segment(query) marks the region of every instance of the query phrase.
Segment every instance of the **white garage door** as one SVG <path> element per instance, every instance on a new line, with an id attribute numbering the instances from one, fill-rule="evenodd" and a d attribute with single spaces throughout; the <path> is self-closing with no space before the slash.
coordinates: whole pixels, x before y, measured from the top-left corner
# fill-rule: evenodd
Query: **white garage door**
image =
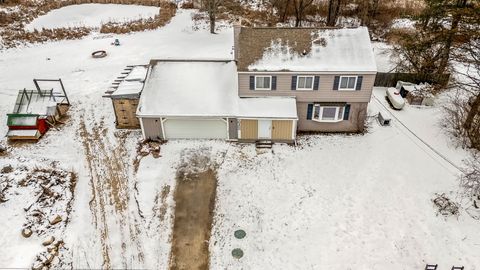
<path id="1" fill-rule="evenodd" d="M 166 139 L 227 139 L 227 123 L 221 119 L 209 120 L 188 120 L 172 119 L 168 119 L 164 122 L 164 126 Z"/>

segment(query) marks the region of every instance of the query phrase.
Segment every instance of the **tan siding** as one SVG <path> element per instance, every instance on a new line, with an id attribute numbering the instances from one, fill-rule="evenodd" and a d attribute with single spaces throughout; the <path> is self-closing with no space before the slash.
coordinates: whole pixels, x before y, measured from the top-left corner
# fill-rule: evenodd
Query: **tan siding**
<path id="1" fill-rule="evenodd" d="M 345 120 L 340 122 L 334 123 L 324 123 L 318 122 L 311 120 L 307 120 L 307 111 L 308 103 L 297 103 L 297 110 L 299 119 L 298 122 L 298 131 L 330 132 L 355 132 L 362 131 L 364 127 L 364 123 L 366 116 L 368 103 L 348 103 L 351 105 L 350 109 L 349 120 Z"/>
<path id="2" fill-rule="evenodd" d="M 247 140 L 250 139 L 257 139 L 258 137 L 258 121 L 256 120 L 251 120 L 241 119 L 243 120 L 238 120 L 240 121 L 241 131 L 241 139 Z"/>
<path id="3" fill-rule="evenodd" d="M 273 120 L 272 123 L 272 139 L 275 140 L 288 140 L 292 139 L 292 130 L 293 120 Z"/>
<path id="4" fill-rule="evenodd" d="M 350 74 L 317 74 L 313 73 L 304 75 L 320 76 L 319 90 L 303 91 L 291 90 L 291 84 L 292 76 L 297 75 L 292 73 L 284 74 L 267 74 L 277 76 L 277 90 L 269 91 L 259 91 L 249 90 L 249 76 L 254 74 L 239 73 L 239 96 L 243 97 L 262 96 L 296 96 L 298 102 L 337 102 L 341 101 L 348 102 L 369 102 L 375 78 L 375 74 L 358 74 L 354 73 Z M 333 85 L 334 77 L 341 75 L 363 75 L 362 89 L 358 91 L 343 91 L 333 90 Z"/>
<path id="5" fill-rule="evenodd" d="M 140 124 L 138 119 L 136 116 L 136 112 L 138 104 L 138 99 L 112 99 L 117 122 L 117 128 L 140 128 Z"/>
<path id="6" fill-rule="evenodd" d="M 142 118 L 143 129 L 146 139 L 162 139 L 163 137 L 161 123 L 161 119 L 159 118 Z"/>

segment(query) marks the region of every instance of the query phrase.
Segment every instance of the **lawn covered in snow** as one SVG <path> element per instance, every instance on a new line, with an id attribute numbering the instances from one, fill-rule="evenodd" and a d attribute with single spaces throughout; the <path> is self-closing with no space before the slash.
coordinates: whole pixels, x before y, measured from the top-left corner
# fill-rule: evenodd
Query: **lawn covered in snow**
<path id="1" fill-rule="evenodd" d="M 51 29 L 67 27 L 100 27 L 102 23 L 113 22 L 125 22 L 140 19 L 152 18 L 159 13 L 159 7 L 154 7 L 135 5 L 105 4 L 83 4 L 79 5 L 73 5 L 50 11 L 46 14 L 35 19 L 26 26 L 26 30 L 34 31 L 34 29 L 41 30 L 42 28 Z"/>
<path id="2" fill-rule="evenodd" d="M 394 120 L 391 127 L 381 127 L 372 118 L 366 135 L 333 135 L 300 137 L 298 146 L 277 145 L 270 151 L 257 152 L 253 145 L 239 145 L 218 141 L 172 141 L 162 145 L 159 158 L 148 156 L 138 160 L 135 153 L 141 131 L 117 131 L 114 127 L 114 117 L 110 100 L 102 98 L 103 93 L 126 65 L 147 63 L 151 58 L 232 58 L 233 32 L 230 27 L 215 35 L 209 34 L 207 29 L 198 29 L 191 19 L 191 12 L 180 10 L 170 24 L 158 30 L 117 36 L 123 44 L 118 47 L 110 46 L 111 38 L 91 35 L 79 40 L 53 42 L 0 52 L 0 134 L 6 134 L 6 115 L 13 107 L 18 89 L 33 88 L 32 78 L 62 78 L 72 104 L 69 120 L 57 130 L 51 130 L 38 143 L 11 146 L 9 155 L 0 157 L 0 168 L 8 164 L 32 167 L 55 162 L 59 168 L 76 171 L 78 177 L 70 221 L 65 230 L 56 232 L 56 236 L 64 240 L 67 249 L 63 255 L 68 268 L 135 268 L 168 269 L 176 170 L 181 160 L 196 152 L 208 156 L 216 165 L 218 181 L 215 217 L 210 244 L 210 269 L 423 269 L 426 263 L 440 264 L 441 269 L 448 269 L 453 265 L 463 265 L 468 269 L 478 269 L 480 241 L 479 223 L 462 210 L 459 218 L 438 216 L 431 200 L 436 193 L 446 193 L 450 198 L 457 200 L 459 172 L 415 138 Z M 0 268 L 29 268 L 36 254 L 42 250 L 42 237 L 22 238 L 19 231 L 25 220 L 23 208 L 29 205 L 32 199 L 25 190 L 17 187 L 8 197 L 9 201 L 0 205 L 0 242 L 7 243 L 0 248 Z M 390 111 L 415 132 L 454 162 L 459 164 L 466 153 L 455 148 L 441 126 L 440 108 L 422 109 L 410 107 L 398 112 L 383 108 L 381 102 L 371 101 L 368 114 L 373 116 L 380 110 Z M 102 59 L 91 59 L 90 52 L 106 48 L 108 56 Z M 238 247 L 246 254 L 239 260 L 231 258 L 231 250 Z M 240 228 L 246 231 L 247 237 L 240 240 L 233 238 L 233 232 Z M 375 94 L 381 100 L 383 89 L 376 89 Z M 111 178 L 117 179 L 118 186 L 109 186 Z"/>
<path id="3" fill-rule="evenodd" d="M 65 259 L 66 265 L 75 268 L 100 268 L 105 267 L 163 269 L 168 264 L 170 223 L 169 215 L 162 222 L 151 212 L 159 207 L 153 199 L 157 197 L 158 189 L 148 189 L 140 195 L 136 190 L 136 178 L 132 164 L 136 154 L 136 144 L 141 136 L 140 130 L 126 133 L 115 131 L 111 100 L 101 97 L 127 65 L 146 64 L 153 58 L 232 58 L 233 30 L 228 28 L 215 35 L 210 34 L 206 25 L 200 29 L 191 19 L 192 11 L 179 10 L 170 23 L 161 29 L 125 35 L 106 35 L 92 34 L 80 40 L 59 41 L 0 51 L 0 134 L 7 134 L 7 113 L 12 112 L 19 88 L 34 89 L 33 78 L 61 78 L 71 102 L 68 121 L 57 130 L 52 129 L 36 144 L 17 144 L 10 147 L 10 154 L 0 157 L 0 169 L 6 165 L 25 164 L 30 170 L 40 164 L 56 162 L 60 168 L 77 172 L 78 178 L 70 221 L 65 232 L 58 232 L 58 236 L 65 241 L 68 252 Z M 24 196 L 24 192 L 15 195 L 16 189 L 12 188 L 6 204 L 0 204 L 0 242 L 9 244 L 0 248 L 0 267 L 30 268 L 36 255 L 46 248 L 41 245 L 43 237 L 22 238 L 20 231 L 25 220 L 23 208 L 31 204 L 32 197 Z M 125 184 L 122 188 L 121 198 L 127 198 L 121 212 L 113 203 L 114 192 L 106 185 L 104 190 L 98 190 L 96 199 L 101 197 L 105 207 L 91 207 L 93 185 L 105 179 L 109 162 L 115 156 L 124 161 L 126 176 L 121 177 Z M 161 167 L 155 164 L 152 172 L 142 168 L 138 173 L 138 178 L 145 179 L 161 184 L 162 179 L 168 184 L 175 180 L 160 168 L 169 168 L 176 165 L 172 162 L 163 162 Z M 101 59 L 92 59 L 91 52 L 102 49 L 108 51 L 108 57 Z M 128 154 L 122 153 L 113 154 L 120 146 L 128 148 Z M 122 46 L 111 46 L 112 38 L 119 38 Z M 94 158 L 90 171 L 87 157 Z M 171 197 L 164 202 L 171 208 Z M 106 257 L 103 253 L 108 253 L 109 263 L 105 265 Z M 93 151 L 88 155 L 85 144 Z M 138 209 L 136 199 L 143 208 Z M 98 139 L 104 137 L 105 145 Z M 174 189 L 173 182 L 170 197 Z M 5 143 L 5 137 L 0 142 Z M 116 170 L 111 166 L 111 172 Z"/>

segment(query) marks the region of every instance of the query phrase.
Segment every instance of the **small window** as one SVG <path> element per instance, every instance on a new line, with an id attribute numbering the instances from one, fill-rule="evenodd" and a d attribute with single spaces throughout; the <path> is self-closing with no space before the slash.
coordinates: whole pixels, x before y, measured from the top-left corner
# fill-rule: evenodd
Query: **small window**
<path id="1" fill-rule="evenodd" d="M 271 81 L 272 77 L 270 76 L 255 76 L 255 90 L 271 90 Z"/>
<path id="2" fill-rule="evenodd" d="M 343 120 L 344 114 L 344 107 L 342 106 L 323 106 L 319 104 L 315 104 L 314 107 L 312 118 L 312 120 L 320 122 L 339 122 Z"/>
<path id="3" fill-rule="evenodd" d="M 357 78 L 356 76 L 342 76 L 341 75 L 340 80 L 339 90 L 355 90 L 355 89 Z"/>
<path id="4" fill-rule="evenodd" d="M 313 90 L 313 86 L 314 78 L 313 76 L 298 76 L 297 79 L 297 90 Z"/>

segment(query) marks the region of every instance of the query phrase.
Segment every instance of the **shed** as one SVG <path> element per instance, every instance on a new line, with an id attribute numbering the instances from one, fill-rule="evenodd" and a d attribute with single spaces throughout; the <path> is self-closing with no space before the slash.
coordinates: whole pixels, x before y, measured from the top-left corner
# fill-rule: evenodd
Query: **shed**
<path id="1" fill-rule="evenodd" d="M 106 90 L 104 97 L 111 98 L 116 120 L 116 128 L 135 129 L 140 128 L 140 124 L 136 114 L 137 107 L 142 89 L 143 89 L 148 67 L 147 65 L 132 65 L 126 67 L 122 73 L 113 83 L 111 88 L 107 91 Z"/>

